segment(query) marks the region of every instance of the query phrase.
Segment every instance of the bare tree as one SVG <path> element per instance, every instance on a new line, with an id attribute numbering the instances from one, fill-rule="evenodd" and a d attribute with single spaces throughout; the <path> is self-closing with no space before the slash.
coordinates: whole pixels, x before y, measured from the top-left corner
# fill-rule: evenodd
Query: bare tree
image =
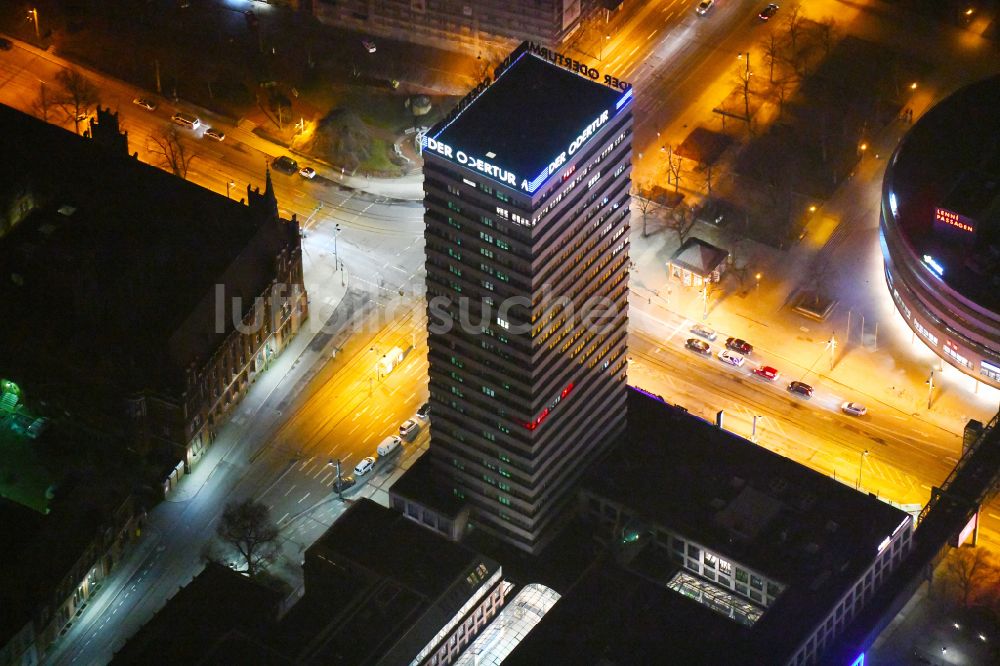
<path id="1" fill-rule="evenodd" d="M 1000 572 L 991 552 L 982 547 L 965 546 L 950 550 L 941 571 L 942 581 L 946 587 L 954 591 L 958 601 L 964 607 L 968 607 L 974 603 L 986 592 L 1000 582 Z"/>
<path id="2" fill-rule="evenodd" d="M 647 180 L 640 182 L 633 182 L 633 200 L 642 217 L 642 236 L 644 239 L 647 235 L 647 219 L 652 210 L 655 203 L 652 198 L 652 191 L 651 183 Z"/>
<path id="3" fill-rule="evenodd" d="M 744 117 L 749 130 L 750 126 L 750 113 L 749 104 L 750 82 L 753 73 L 750 67 L 749 56 L 747 52 L 745 63 L 741 60 L 736 67 L 736 75 L 740 83 L 742 90 L 744 102 Z"/>
<path id="4" fill-rule="evenodd" d="M 32 111 L 34 115 L 41 118 L 44 122 L 49 122 L 49 115 L 52 109 L 57 103 L 52 94 L 47 89 L 47 84 L 43 81 L 39 81 L 39 95 L 32 104 Z"/>
<path id="5" fill-rule="evenodd" d="M 188 154 L 184 144 L 181 140 L 179 131 L 173 125 L 165 130 L 150 134 L 147 139 L 146 146 L 147 151 L 157 156 L 162 166 L 168 169 L 177 176 L 185 180 L 190 163 L 195 156 Z"/>
<path id="6" fill-rule="evenodd" d="M 62 107 L 69 118 L 73 120 L 77 134 L 80 134 L 80 123 L 88 114 L 91 108 L 100 102 L 99 92 L 93 84 L 77 70 L 69 69 L 63 69 L 58 72 L 55 77 L 59 87 L 54 103 Z"/>
<path id="7" fill-rule="evenodd" d="M 248 577 L 253 578 L 259 574 L 263 568 L 276 559 L 279 548 L 279 529 L 271 520 L 268 508 L 262 503 L 249 498 L 240 502 L 232 502 L 226 505 L 216 530 L 218 538 L 224 543 L 237 551 L 245 567 L 243 571 Z"/>
<path id="8" fill-rule="evenodd" d="M 682 245 L 688 237 L 694 226 L 695 220 L 695 216 L 692 209 L 682 206 L 675 210 L 671 218 L 671 226 L 677 234 L 679 244 Z"/>
<path id="9" fill-rule="evenodd" d="M 791 7 L 786 16 L 784 27 L 789 40 L 790 48 L 793 53 L 797 51 L 798 43 L 798 38 L 801 34 L 802 30 L 802 19 L 799 7 L 796 5 Z"/>
<path id="10" fill-rule="evenodd" d="M 675 194 L 679 189 L 679 182 L 681 178 L 682 159 L 681 155 L 677 155 L 671 146 L 666 146 L 666 164 L 668 171 L 668 185 L 670 182 L 670 177 L 672 176 L 675 189 Z"/>
<path id="11" fill-rule="evenodd" d="M 776 83 L 774 89 L 778 98 L 779 107 L 778 114 L 779 121 L 783 115 L 783 107 L 786 100 L 788 89 L 787 83 L 783 80 Z"/>
<path id="12" fill-rule="evenodd" d="M 832 50 L 838 38 L 837 24 L 833 19 L 828 17 L 820 21 L 817 25 L 817 29 L 819 40 L 824 52 L 824 57 L 829 57 Z"/>
<path id="13" fill-rule="evenodd" d="M 774 83 L 774 69 L 775 61 L 780 58 L 780 53 L 781 47 L 776 35 L 772 31 L 769 36 L 761 41 L 760 45 L 764 55 L 768 63 L 769 71 L 769 83 Z"/>

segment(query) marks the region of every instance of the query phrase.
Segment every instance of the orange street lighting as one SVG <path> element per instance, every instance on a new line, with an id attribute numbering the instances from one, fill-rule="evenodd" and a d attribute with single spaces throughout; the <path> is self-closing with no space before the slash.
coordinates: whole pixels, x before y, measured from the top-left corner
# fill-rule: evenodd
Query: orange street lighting
<path id="1" fill-rule="evenodd" d="M 913 90 L 917 89 L 918 85 L 917 82 L 912 82 L 910 86 L 911 90 Z"/>
<path id="2" fill-rule="evenodd" d="M 859 149 L 863 152 L 867 150 L 868 146 L 868 144 L 864 142 L 863 142 L 859 145 Z"/>
<path id="3" fill-rule="evenodd" d="M 814 213 L 816 210 L 816 206 L 814 205 L 810 205 L 808 209 L 810 213 Z"/>

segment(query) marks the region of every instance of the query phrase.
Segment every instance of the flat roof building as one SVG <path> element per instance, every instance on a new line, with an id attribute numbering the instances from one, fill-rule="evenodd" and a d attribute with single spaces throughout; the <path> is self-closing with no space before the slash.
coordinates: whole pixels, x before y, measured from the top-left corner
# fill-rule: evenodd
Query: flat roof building
<path id="1" fill-rule="evenodd" d="M 629 430 L 621 442 L 581 484 L 580 508 L 610 543 L 620 567 L 598 566 L 571 588 L 504 663 L 543 663 L 556 653 L 569 662 L 599 654 L 613 655 L 613 664 L 649 663 L 650 654 L 673 655 L 682 663 L 801 664 L 822 663 L 822 654 L 872 597 L 911 548 L 912 518 L 902 511 L 722 429 L 634 388 L 628 395 Z M 570 627 L 585 624 L 592 629 L 578 639 Z"/>
<path id="2" fill-rule="evenodd" d="M 429 368 L 432 414 L 429 457 L 435 482 L 468 508 L 473 525 L 533 553 L 554 536 L 571 501 L 575 482 L 587 467 L 620 433 L 624 425 L 631 144 L 631 88 L 553 52 L 524 43 L 495 71 L 495 81 L 474 91 L 424 137 Z M 417 521 L 457 538 L 463 530 L 454 510 L 435 512 L 429 494 L 416 485 L 403 483 L 392 490 L 393 505 Z"/>

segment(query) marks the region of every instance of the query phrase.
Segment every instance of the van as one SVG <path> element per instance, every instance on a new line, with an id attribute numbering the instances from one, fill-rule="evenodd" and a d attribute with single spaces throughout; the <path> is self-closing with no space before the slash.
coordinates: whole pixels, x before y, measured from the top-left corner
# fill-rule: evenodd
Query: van
<path id="1" fill-rule="evenodd" d="M 393 347 L 377 362 L 376 367 L 379 373 L 383 376 L 389 374 L 403 359 L 404 353 L 400 347 Z"/>
<path id="2" fill-rule="evenodd" d="M 197 129 L 201 123 L 199 118 L 189 114 L 179 112 L 172 115 L 172 121 L 176 124 L 184 126 L 190 129 Z"/>
<path id="3" fill-rule="evenodd" d="M 402 445 L 402 440 L 397 436 L 388 436 L 378 446 L 376 450 L 377 455 L 381 458 L 392 455 L 401 449 Z"/>

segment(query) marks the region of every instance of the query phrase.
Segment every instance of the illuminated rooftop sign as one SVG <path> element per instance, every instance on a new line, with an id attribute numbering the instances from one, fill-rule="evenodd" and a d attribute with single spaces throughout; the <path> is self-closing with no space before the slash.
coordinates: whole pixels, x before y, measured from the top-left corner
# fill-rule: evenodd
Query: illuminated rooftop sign
<path id="1" fill-rule="evenodd" d="M 421 141 L 422 149 L 432 152 L 473 170 L 478 171 L 506 185 L 520 189 L 530 194 L 538 190 L 545 180 L 586 144 L 588 140 L 604 126 L 611 117 L 611 110 L 605 109 L 592 122 L 582 129 L 579 135 L 532 180 L 521 178 L 511 171 L 444 143 L 432 137 L 424 135 Z"/>

